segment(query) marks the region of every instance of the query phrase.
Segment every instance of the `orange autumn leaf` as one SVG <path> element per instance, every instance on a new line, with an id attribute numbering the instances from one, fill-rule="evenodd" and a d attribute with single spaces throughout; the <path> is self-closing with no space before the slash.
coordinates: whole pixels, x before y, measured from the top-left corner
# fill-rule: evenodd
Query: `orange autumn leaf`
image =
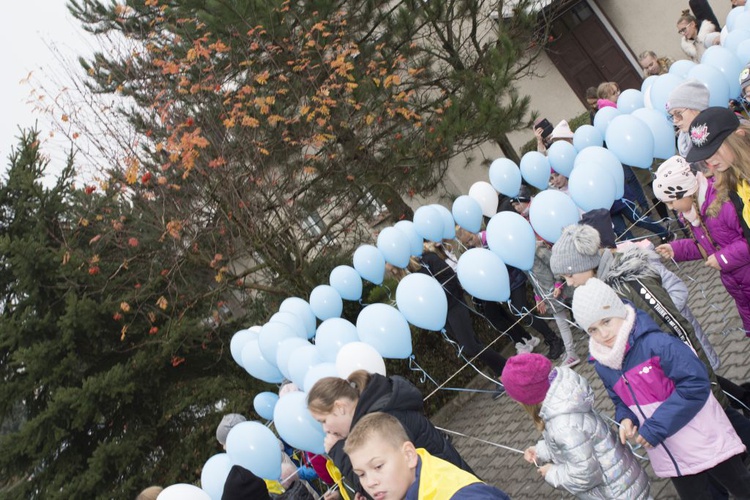
<path id="1" fill-rule="evenodd" d="M 156 303 L 156 304 L 160 309 L 165 310 L 168 306 L 168 301 L 164 296 L 160 296 Z"/>
<path id="2" fill-rule="evenodd" d="M 128 313 L 131 309 L 131 306 L 126 302 L 122 301 L 120 305 L 120 309 L 124 312 Z"/>
<path id="3" fill-rule="evenodd" d="M 269 77 L 269 73 L 267 70 L 255 76 L 255 82 L 261 85 L 265 85 L 267 82 Z"/>
<path id="4" fill-rule="evenodd" d="M 62 121 L 64 122 L 68 122 L 69 120 L 69 116 L 67 114 L 63 114 L 61 118 Z"/>

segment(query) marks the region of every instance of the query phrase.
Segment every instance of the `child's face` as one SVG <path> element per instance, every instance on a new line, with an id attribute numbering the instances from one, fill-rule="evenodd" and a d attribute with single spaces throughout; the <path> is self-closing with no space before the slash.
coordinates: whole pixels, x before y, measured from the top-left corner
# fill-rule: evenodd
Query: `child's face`
<path id="1" fill-rule="evenodd" d="M 556 172 L 552 172 L 549 179 L 549 185 L 558 190 L 563 189 L 568 185 L 568 179 L 564 176 Z"/>
<path id="2" fill-rule="evenodd" d="M 650 55 L 648 55 L 640 61 L 640 65 L 645 71 L 648 75 L 657 75 L 660 73 L 661 69 L 657 59 Z"/>
<path id="3" fill-rule="evenodd" d="M 705 162 L 710 170 L 721 172 L 726 171 L 732 164 L 735 161 L 735 157 L 731 149 L 724 143 L 722 143 L 718 150 L 710 157 Z"/>
<path id="4" fill-rule="evenodd" d="M 367 443 L 349 454 L 350 461 L 353 469 L 365 491 L 375 500 L 402 500 L 415 480 L 418 457 L 413 444 L 407 441 L 399 448 L 384 439 L 370 439 Z"/>
<path id="5" fill-rule="evenodd" d="M 597 342 L 609 348 L 613 347 L 619 332 L 624 322 L 624 318 L 615 317 L 610 318 L 604 318 L 590 325 L 588 329 L 588 334 Z"/>
<path id="6" fill-rule="evenodd" d="M 666 202 L 668 208 L 675 211 L 679 213 L 687 213 L 691 211 L 693 204 L 693 196 L 685 196 L 683 198 Z"/>
<path id="7" fill-rule="evenodd" d="M 564 274 L 563 277 L 565 278 L 567 286 L 576 287 L 584 285 L 590 278 L 594 277 L 594 270 L 588 270 L 582 272 L 571 274 Z"/>
<path id="8" fill-rule="evenodd" d="M 340 439 L 346 438 L 349 434 L 353 417 L 353 410 L 356 406 L 356 403 L 349 402 L 348 400 L 337 400 L 334 404 L 332 411 L 328 413 L 320 413 L 310 409 L 310 412 L 314 419 L 321 423 L 325 434 L 330 434 Z"/>
<path id="9" fill-rule="evenodd" d="M 598 108 L 598 98 L 594 97 L 592 97 L 586 99 L 589 109 L 596 111 Z"/>
<path id="10" fill-rule="evenodd" d="M 512 206 L 517 213 L 523 215 L 527 211 L 529 204 L 529 202 L 528 202 L 517 201 L 512 203 Z"/>

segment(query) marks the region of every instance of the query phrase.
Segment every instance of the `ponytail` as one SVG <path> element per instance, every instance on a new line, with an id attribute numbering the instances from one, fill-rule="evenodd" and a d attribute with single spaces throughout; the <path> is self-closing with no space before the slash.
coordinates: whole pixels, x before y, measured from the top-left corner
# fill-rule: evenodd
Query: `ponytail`
<path id="1" fill-rule="evenodd" d="M 308 394 L 307 401 L 308 409 L 317 413 L 326 414 L 332 412 L 335 402 L 340 399 L 347 399 L 353 402 L 357 401 L 369 382 L 371 375 L 367 372 L 363 370 L 358 370 L 350 374 L 348 378 L 344 379 L 336 377 L 325 377 L 316 382 Z"/>

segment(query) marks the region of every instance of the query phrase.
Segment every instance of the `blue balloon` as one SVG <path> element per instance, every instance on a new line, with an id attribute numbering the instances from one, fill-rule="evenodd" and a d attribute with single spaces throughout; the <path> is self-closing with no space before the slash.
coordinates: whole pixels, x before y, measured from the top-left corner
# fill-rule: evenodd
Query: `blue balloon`
<path id="1" fill-rule="evenodd" d="M 329 282 L 332 287 L 336 289 L 342 298 L 346 300 L 355 301 L 361 299 L 363 286 L 361 276 L 355 269 L 350 266 L 345 265 L 341 265 L 334 268 L 329 275 Z"/>
<path id="2" fill-rule="evenodd" d="M 617 105 L 618 109 L 623 113 L 627 114 L 631 113 L 637 109 L 640 109 L 644 107 L 644 100 L 642 92 L 636 89 L 625 89 L 618 98 Z"/>
<path id="3" fill-rule="evenodd" d="M 697 79 L 709 88 L 709 106 L 715 106 L 726 107 L 730 96 L 730 87 L 720 70 L 712 66 L 704 64 L 699 64 L 692 68 L 688 73 L 688 78 Z"/>
<path id="4" fill-rule="evenodd" d="M 294 350 L 289 357 L 287 368 L 291 377 L 291 381 L 300 388 L 304 386 L 304 378 L 310 368 L 322 362 L 322 359 L 316 346 L 309 344 L 310 345 L 300 347 Z"/>
<path id="5" fill-rule="evenodd" d="M 421 206 L 415 211 L 413 219 L 414 228 L 418 235 L 424 239 L 429 240 L 434 242 L 438 242 L 442 240 L 444 231 L 444 224 L 443 219 L 439 211 L 435 208 L 431 206 Z"/>
<path id="6" fill-rule="evenodd" d="M 320 379 L 328 377 L 338 377 L 338 375 L 335 362 L 323 362 L 310 368 L 307 373 L 304 380 L 304 392 L 309 392 L 312 388 Z"/>
<path id="7" fill-rule="evenodd" d="M 714 67 L 720 70 L 729 86 L 729 95 L 734 97 L 740 95 L 740 85 L 738 77 L 744 66 L 736 55 L 732 51 L 725 47 L 719 46 L 711 46 L 706 50 L 701 58 L 701 63 Z M 742 14 L 750 18 L 750 12 Z M 709 85 L 709 89 L 713 92 L 713 90 Z M 746 28 L 750 30 L 750 25 Z M 725 101 L 724 106 L 727 106 Z"/>
<path id="8" fill-rule="evenodd" d="M 356 326 L 344 318 L 331 318 L 324 321 L 318 328 L 315 339 L 315 344 L 323 361 L 328 362 L 335 362 L 339 350 L 346 344 L 359 341 Z"/>
<path id="9" fill-rule="evenodd" d="M 377 285 L 382 284 L 385 273 L 385 260 L 381 252 L 374 245 L 361 245 L 355 252 L 353 256 L 353 261 L 354 269 L 359 273 L 361 277 Z"/>
<path id="10" fill-rule="evenodd" d="M 622 115 L 617 117 L 611 122 L 606 134 L 605 139 L 608 147 L 623 164 L 644 168 L 650 168 L 653 162 L 654 138 L 648 125 L 634 116 L 630 115 Z"/>
<path id="11" fill-rule="evenodd" d="M 250 375 L 260 380 L 270 383 L 278 383 L 283 380 L 283 376 L 277 367 L 273 363 L 268 361 L 263 355 L 260 349 L 258 340 L 252 339 L 245 344 L 242 353 L 242 366 Z"/>
<path id="12" fill-rule="evenodd" d="M 279 343 L 286 338 L 296 337 L 294 331 L 289 327 L 282 323 L 272 323 L 268 322 L 261 329 L 258 339 L 260 349 L 265 359 L 272 363 L 276 360 Z"/>
<path id="13" fill-rule="evenodd" d="M 237 331 L 233 336 L 230 342 L 230 352 L 235 362 L 242 368 L 242 361 L 241 359 L 242 351 L 246 343 L 251 339 L 256 339 L 257 341 L 259 328 L 257 330 L 245 329 Z"/>
<path id="14" fill-rule="evenodd" d="M 297 315 L 291 312 L 281 311 L 272 315 L 268 322 L 273 322 L 282 323 L 291 328 L 295 335 L 301 338 L 307 338 L 306 328 L 303 320 Z"/>
<path id="15" fill-rule="evenodd" d="M 294 338 L 284 339 L 279 344 L 276 360 L 276 365 L 285 379 L 291 380 L 291 375 L 288 368 L 289 366 L 289 359 L 294 351 L 302 347 L 312 345 L 308 340 L 296 337 Z"/>
<path id="16" fill-rule="evenodd" d="M 555 141 L 550 147 L 547 154 L 550 166 L 555 171 L 563 176 L 568 177 L 573 168 L 574 161 L 577 151 L 573 144 L 566 141 Z"/>
<path id="17" fill-rule="evenodd" d="M 314 336 L 316 327 L 316 320 L 308 302 L 298 297 L 291 297 L 284 300 L 279 307 L 279 312 L 289 312 L 298 316 L 304 323 L 307 334 L 307 338 L 311 338 Z"/>
<path id="18" fill-rule="evenodd" d="M 437 204 L 433 204 L 429 206 L 435 208 L 439 212 L 441 217 L 443 221 L 443 232 L 442 239 L 452 239 L 456 237 L 455 230 L 455 222 L 452 215 L 451 211 L 445 207 L 441 205 Z"/>
<path id="19" fill-rule="evenodd" d="M 269 420 L 273 420 L 273 410 L 280 397 L 276 393 L 265 391 L 267 392 L 262 392 L 256 395 L 253 401 L 253 405 L 256 413 L 264 419 Z"/>
<path id="20" fill-rule="evenodd" d="M 611 107 L 604 107 L 597 111 L 594 117 L 594 127 L 598 130 L 602 137 L 606 137 L 606 131 L 610 124 L 613 119 L 621 114 L 617 108 Z"/>
<path id="21" fill-rule="evenodd" d="M 278 439 L 269 428 L 258 422 L 246 421 L 235 425 L 228 433 L 226 443 L 226 451 L 233 464 L 241 466 L 261 478 L 271 480 L 279 480 L 281 473 L 281 451 Z"/>
<path id="22" fill-rule="evenodd" d="M 519 191 L 521 184 L 521 174 L 518 166 L 512 160 L 505 158 L 500 158 L 495 160 L 490 164 L 489 175 L 490 183 L 498 192 L 510 197 L 516 197 Z M 471 232 L 477 232 L 478 230 Z"/>
<path id="23" fill-rule="evenodd" d="M 603 135 L 592 125 L 581 125 L 574 133 L 573 144 L 576 150 L 579 152 L 589 147 L 601 147 L 603 144 Z"/>
<path id="24" fill-rule="evenodd" d="M 481 248 L 472 248 L 462 254 L 459 260 L 457 268 L 457 276 L 463 288 L 471 295 L 482 300 L 502 302 L 508 300 L 510 293 L 509 280 L 507 268 L 498 255 L 489 250 Z"/>
<path id="25" fill-rule="evenodd" d="M 398 309 L 409 323 L 427 330 L 438 331 L 444 328 L 447 316 L 448 307 L 446 294 L 442 286 L 434 277 L 419 273 L 414 273 L 406 276 L 399 282 L 396 292 L 396 302 Z"/>
<path id="26" fill-rule="evenodd" d="M 606 168 L 610 173 L 615 181 L 616 187 L 616 199 L 621 199 L 624 195 L 624 173 L 622 165 L 615 155 L 610 151 L 602 147 L 593 147 L 579 153 L 576 158 L 575 163 L 576 166 L 582 163 L 594 163 Z"/>
<path id="27" fill-rule="evenodd" d="M 675 155 L 676 146 L 675 141 L 674 128 L 672 124 L 665 115 L 655 110 L 642 108 L 637 110 L 632 113 L 633 116 L 643 121 L 650 129 L 654 138 L 653 158 L 667 159 Z"/>
<path id="28" fill-rule="evenodd" d="M 452 209 L 452 214 L 457 224 L 467 231 L 474 233 L 478 232 L 481 228 L 482 218 L 482 212 L 481 207 L 477 201 L 467 195 L 461 195 L 453 202 Z M 520 180 L 520 172 L 519 177 Z"/>
<path id="29" fill-rule="evenodd" d="M 577 223 L 579 219 L 579 212 L 577 207 L 571 197 L 561 191 L 553 190 L 548 189 L 538 194 L 530 206 L 529 215 L 530 223 L 537 234 L 549 242 L 554 243 L 559 239 L 563 228 L 569 225 Z"/>
<path id="30" fill-rule="evenodd" d="M 746 10 L 741 6 L 732 8 L 726 18 L 726 24 L 725 22 L 727 28 L 730 32 L 734 29 L 736 21 L 738 16 Z"/>
<path id="31" fill-rule="evenodd" d="M 336 289 L 328 285 L 317 285 L 312 291 L 310 295 L 310 306 L 314 314 L 321 320 L 337 317 L 341 316 L 343 309 L 343 301 Z"/>
<path id="32" fill-rule="evenodd" d="M 576 166 L 571 175 L 569 181 L 569 193 L 574 202 L 585 212 L 592 210 L 601 208 L 609 210 L 614 202 L 616 190 L 615 182 L 610 173 L 604 168 L 599 165 L 591 163 L 583 163 Z"/>
<path id="33" fill-rule="evenodd" d="M 201 489 L 207 493 L 213 500 L 221 500 L 226 480 L 233 465 L 227 453 L 220 453 L 213 456 L 206 461 L 201 471 Z"/>
<path id="34" fill-rule="evenodd" d="M 386 262 L 398 268 L 407 268 L 411 253 L 410 243 L 408 237 L 401 231 L 394 227 L 389 227 L 382 230 L 379 234 L 377 240 L 377 247 L 381 252 Z"/>
<path id="35" fill-rule="evenodd" d="M 551 172 L 549 162 L 546 156 L 539 152 L 535 151 L 529 151 L 521 158 L 520 167 L 521 174 L 527 183 L 539 189 L 545 189 L 548 185 Z"/>
<path id="36" fill-rule="evenodd" d="M 746 29 L 738 29 L 729 33 L 722 45 L 731 51 L 736 54 L 740 43 L 746 40 L 750 39 L 750 32 Z"/>
<path id="37" fill-rule="evenodd" d="M 411 332 L 407 321 L 399 310 L 389 305 L 379 303 L 375 303 L 364 308 L 357 317 L 356 326 L 358 334 L 360 340 L 374 347 L 383 358 L 400 359 L 408 358 L 412 353 Z"/>
<path id="38" fill-rule="evenodd" d="M 533 229 L 527 220 L 516 212 L 504 211 L 493 216 L 487 227 L 487 242 L 490 250 L 497 254 L 505 264 L 528 272 L 533 266 L 536 247 L 536 239 Z"/>
<path id="39" fill-rule="evenodd" d="M 644 79 L 641 87 L 641 91 L 644 96 L 644 105 L 647 106 L 649 104 L 645 98 L 647 91 L 649 91 L 653 84 L 657 80 L 658 75 L 651 75 Z"/>
<path id="40" fill-rule="evenodd" d="M 670 67 L 668 72 L 676 76 L 680 77 L 685 78 L 690 69 L 696 65 L 696 63 L 690 60 L 686 59 L 682 59 L 674 62 Z"/>
<path id="41" fill-rule="evenodd" d="M 420 256 L 423 251 L 423 239 L 417 232 L 414 227 L 414 222 L 407 220 L 398 221 L 394 226 L 395 228 L 403 232 L 408 237 L 410 246 L 410 252 L 412 256 Z"/>
<path id="42" fill-rule="evenodd" d="M 325 454 L 324 444 L 325 434 L 320 423 L 315 420 L 309 412 L 306 405 L 306 394 L 302 392 L 293 392 L 286 395 L 279 400 L 274 411 L 274 425 L 281 438 L 294 448 L 318 454 Z"/>
<path id="43" fill-rule="evenodd" d="M 741 63 L 746 64 L 750 62 L 750 40 L 745 40 L 740 42 L 736 50 L 736 54 Z"/>
<path id="44" fill-rule="evenodd" d="M 727 27 L 730 32 L 737 30 L 746 30 L 750 29 L 750 11 L 749 13 L 746 8 L 744 11 L 739 13 L 734 19 L 733 27 Z"/>
<path id="45" fill-rule="evenodd" d="M 667 114 L 666 106 L 668 101 L 669 96 L 674 89 L 684 81 L 683 78 L 673 74 L 668 73 L 663 75 L 659 75 L 654 82 L 650 89 L 650 95 L 651 107 L 657 111 L 662 113 Z"/>

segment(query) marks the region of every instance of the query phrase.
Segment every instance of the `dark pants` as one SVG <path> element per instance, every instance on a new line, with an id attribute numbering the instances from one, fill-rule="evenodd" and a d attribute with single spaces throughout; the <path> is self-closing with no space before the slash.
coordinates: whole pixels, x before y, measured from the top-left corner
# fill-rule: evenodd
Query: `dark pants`
<path id="1" fill-rule="evenodd" d="M 544 340 L 549 345 L 559 340 L 559 338 L 544 320 L 532 314 L 528 314 L 527 317 L 530 321 L 530 326 L 543 336 Z M 523 312 L 532 309 L 529 305 L 525 286 L 520 286 L 510 292 L 510 302 L 513 308 L 518 312 Z"/>
<path id="2" fill-rule="evenodd" d="M 737 500 L 750 500 L 750 475 L 739 454 L 703 472 L 697 474 L 672 478 L 672 482 L 681 499 L 700 500 L 709 500 L 713 498 L 709 489 L 709 479 L 712 479 L 724 486 Z"/>
<path id="3" fill-rule="evenodd" d="M 463 353 L 469 360 L 486 347 L 478 340 L 474 331 L 468 307 L 461 299 L 460 301 L 451 301 L 454 303 L 448 308 L 446 330 L 449 336 L 463 348 Z M 505 365 L 506 359 L 501 355 L 489 347 L 477 357 L 488 366 L 498 378 L 500 376 Z"/>
<path id="4" fill-rule="evenodd" d="M 650 218 L 642 215 L 636 207 L 632 206 L 626 206 L 621 210 L 616 212 L 612 212 L 611 216 L 614 230 L 619 238 L 632 239 L 633 235 L 629 230 L 625 220 L 626 219 L 643 229 L 647 230 L 657 235 L 662 239 L 666 239 L 669 233 L 664 227 L 658 224 Z M 629 203 L 633 203 L 631 200 Z"/>
<path id="5" fill-rule="evenodd" d="M 518 318 L 514 317 L 498 302 L 484 301 L 477 301 L 484 312 L 485 317 L 495 329 L 501 332 L 507 332 L 514 344 L 531 338 L 527 331 L 518 323 L 516 322 Z"/>

